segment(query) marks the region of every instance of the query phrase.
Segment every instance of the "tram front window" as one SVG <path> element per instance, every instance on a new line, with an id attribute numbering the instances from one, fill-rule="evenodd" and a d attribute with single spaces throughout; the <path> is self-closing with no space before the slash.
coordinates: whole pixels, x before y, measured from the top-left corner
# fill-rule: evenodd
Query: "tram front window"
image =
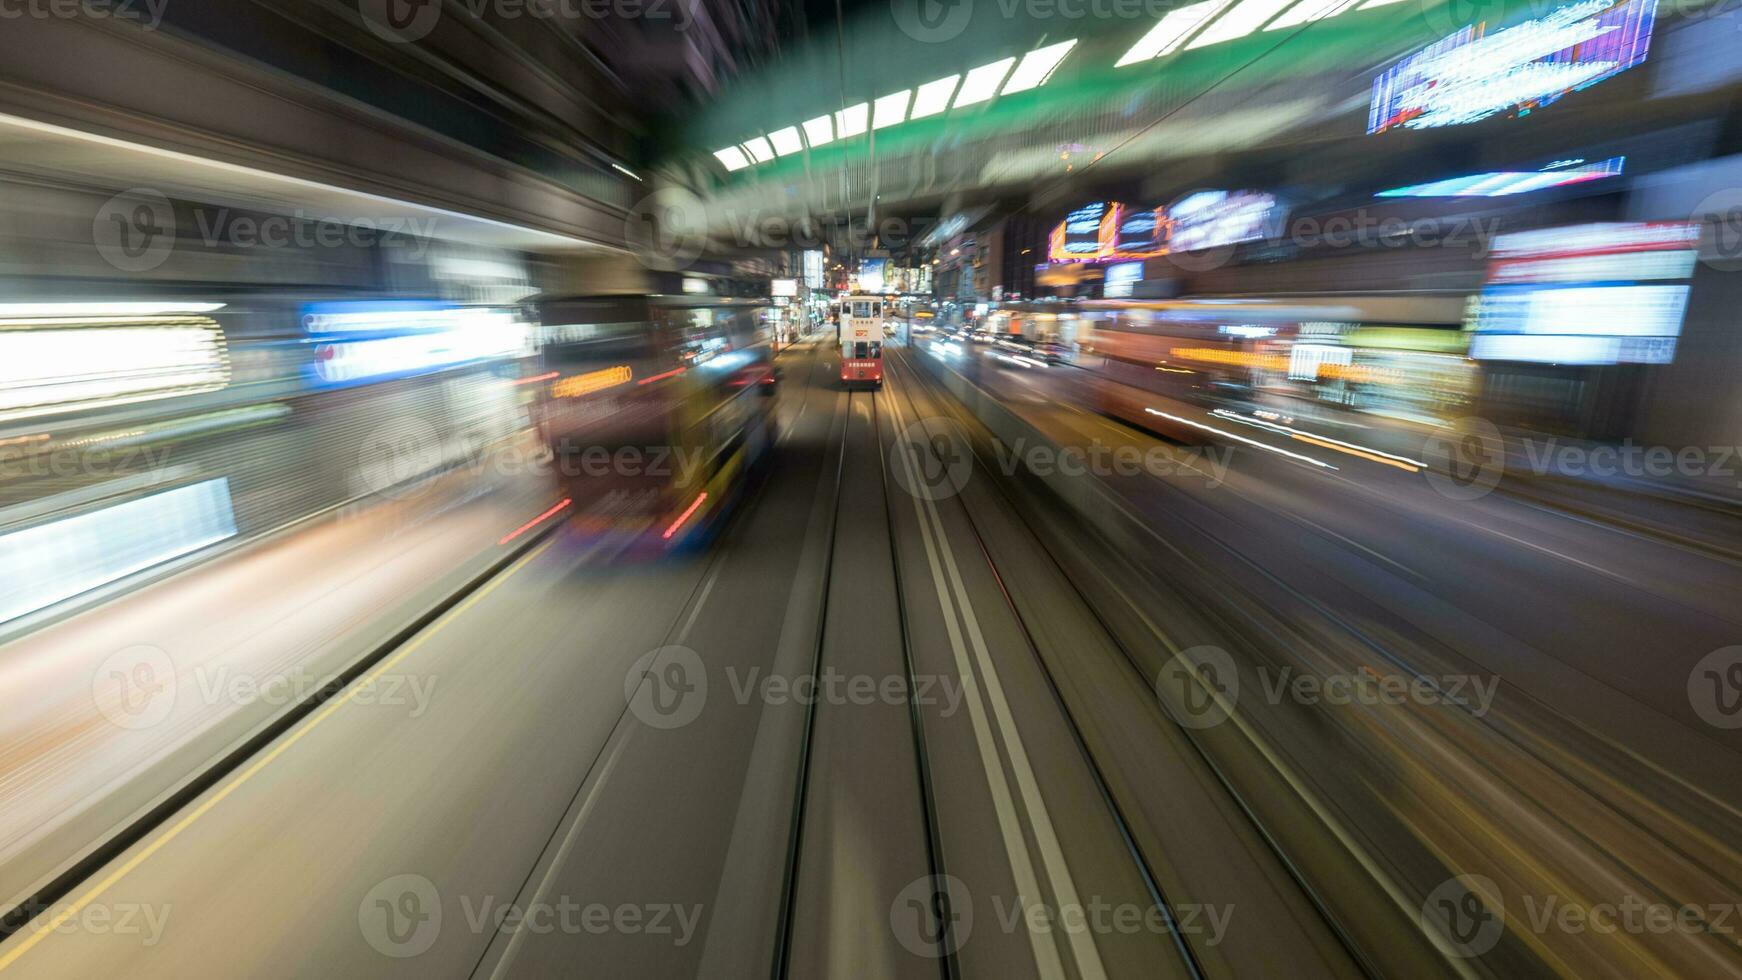
<path id="1" fill-rule="evenodd" d="M 853 358 L 858 359 L 876 358 L 880 357 L 880 343 L 872 342 L 855 342 L 853 349 Z"/>

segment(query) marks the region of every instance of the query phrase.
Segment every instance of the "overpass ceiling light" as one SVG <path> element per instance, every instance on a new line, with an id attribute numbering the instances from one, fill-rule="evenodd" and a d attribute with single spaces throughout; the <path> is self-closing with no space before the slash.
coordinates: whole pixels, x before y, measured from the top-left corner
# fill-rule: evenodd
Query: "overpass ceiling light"
<path id="1" fill-rule="evenodd" d="M 832 142 L 834 138 L 833 126 L 830 116 L 825 115 L 805 121 L 802 125 L 806 141 L 809 146 L 814 148 Z"/>
<path id="2" fill-rule="evenodd" d="M 759 164 L 768 162 L 774 159 L 775 154 L 766 137 L 758 136 L 745 141 L 743 145 L 755 162 Z"/>
<path id="3" fill-rule="evenodd" d="M 1030 51 L 1025 55 L 1005 83 L 1000 93 L 1006 95 L 1027 90 L 1043 85 L 1078 41 L 1073 39 Z"/>
<path id="4" fill-rule="evenodd" d="M 741 148 L 734 146 L 715 151 L 714 156 L 730 171 L 735 171 L 743 169 L 749 166 L 750 162 Z"/>
<path id="5" fill-rule="evenodd" d="M 1366 0 L 1366 2 L 1361 3 L 1359 9 L 1366 10 L 1388 5 L 1392 3 L 1401 2 L 1401 0 Z"/>
<path id="6" fill-rule="evenodd" d="M 953 75 L 919 86 L 916 91 L 911 112 L 909 117 L 910 121 L 942 112 L 949 106 L 950 101 L 961 75 Z"/>
<path id="7" fill-rule="evenodd" d="M 903 90 L 903 91 L 880 97 L 873 104 L 873 127 L 879 129 L 905 122 L 913 90 Z"/>
<path id="8" fill-rule="evenodd" d="M 990 100 L 997 92 L 1000 85 L 1016 61 L 1013 56 L 968 71 L 955 97 L 952 108 L 958 108 Z"/>
<path id="9" fill-rule="evenodd" d="M 1239 0 L 1235 5 L 1213 21 L 1184 47 L 1189 50 L 1238 38 L 1251 34 L 1284 10 L 1293 0 Z"/>
<path id="10" fill-rule="evenodd" d="M 835 117 L 837 138 L 845 139 L 865 133 L 868 127 L 869 105 L 862 102 L 837 111 Z"/>
<path id="11" fill-rule="evenodd" d="M 1194 32 L 1228 4 L 1228 0 L 1204 0 L 1198 3 L 1172 10 L 1122 57 L 1116 62 L 1115 68 L 1145 61 L 1173 52 Z"/>
<path id="12" fill-rule="evenodd" d="M 1266 32 L 1313 22 L 1335 16 L 1354 8 L 1362 0 L 1300 0 L 1282 15 L 1263 28 Z"/>
<path id="13" fill-rule="evenodd" d="M 769 133 L 768 137 L 776 153 L 782 157 L 803 151 L 804 145 L 797 127 L 789 126 L 782 129 Z"/>

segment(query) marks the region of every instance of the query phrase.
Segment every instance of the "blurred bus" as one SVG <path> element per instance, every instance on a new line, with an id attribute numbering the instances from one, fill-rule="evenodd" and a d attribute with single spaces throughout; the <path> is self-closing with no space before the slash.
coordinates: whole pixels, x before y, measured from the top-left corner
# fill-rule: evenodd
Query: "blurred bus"
<path id="1" fill-rule="evenodd" d="M 1228 410 L 1320 414 L 1342 410 L 1375 414 L 1424 425 L 1440 424 L 1466 406 L 1475 381 L 1475 368 L 1464 355 L 1469 341 L 1460 328 L 1462 296 L 1413 295 L 1086 301 L 1055 313 L 1060 324 L 1068 321 L 1079 352 L 1075 363 L 1113 383 L 1097 385 L 1098 408 L 1103 413 L 1180 441 L 1200 441 L 1203 433 L 1151 413 L 1158 396 Z"/>
<path id="2" fill-rule="evenodd" d="M 772 443 L 770 394 L 775 380 L 767 299 L 703 295 L 544 297 L 532 304 L 541 357 L 533 415 L 572 505 L 573 521 L 585 531 L 631 538 L 646 550 L 667 550 L 707 538 L 739 495 L 753 465 Z"/>

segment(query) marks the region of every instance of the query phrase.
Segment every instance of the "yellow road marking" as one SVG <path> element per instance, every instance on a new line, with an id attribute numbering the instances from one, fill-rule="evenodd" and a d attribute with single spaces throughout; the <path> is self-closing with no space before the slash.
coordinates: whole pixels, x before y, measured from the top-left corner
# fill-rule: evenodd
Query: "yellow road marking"
<path id="1" fill-rule="evenodd" d="M 98 898 L 289 749 L 353 698 L 359 689 L 379 678 L 452 621 L 488 595 L 553 544 L 554 539 L 534 549 L 407 643 L 398 651 L 357 680 L 352 682 L 340 696 L 334 698 L 246 769 L 202 802 L 168 830 L 153 840 L 46 923 L 31 923 L 21 930 L 30 932 L 0 957 L 0 971 L 4 971 L 45 938 L 80 914 Z"/>

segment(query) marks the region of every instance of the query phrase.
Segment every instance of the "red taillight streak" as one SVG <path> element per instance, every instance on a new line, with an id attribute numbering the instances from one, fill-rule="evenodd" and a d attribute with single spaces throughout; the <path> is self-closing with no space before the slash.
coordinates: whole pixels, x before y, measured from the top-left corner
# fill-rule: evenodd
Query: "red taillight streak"
<path id="1" fill-rule="evenodd" d="M 643 379 L 637 382 L 638 385 L 646 385 L 660 380 L 678 375 L 684 372 L 685 368 L 680 367 L 666 372 Z"/>
<path id="2" fill-rule="evenodd" d="M 561 372 L 552 371 L 547 373 L 535 376 L 520 379 L 513 382 L 514 385 L 526 385 L 554 379 L 558 377 Z"/>
<path id="3" fill-rule="evenodd" d="M 557 504 L 499 540 L 498 545 L 505 545 L 550 517 L 569 506 L 572 502 L 570 498 L 565 498 Z"/>
<path id="4" fill-rule="evenodd" d="M 669 540 L 676 532 L 695 512 L 707 497 L 707 492 L 703 491 L 692 503 L 664 532 L 662 537 Z"/>

